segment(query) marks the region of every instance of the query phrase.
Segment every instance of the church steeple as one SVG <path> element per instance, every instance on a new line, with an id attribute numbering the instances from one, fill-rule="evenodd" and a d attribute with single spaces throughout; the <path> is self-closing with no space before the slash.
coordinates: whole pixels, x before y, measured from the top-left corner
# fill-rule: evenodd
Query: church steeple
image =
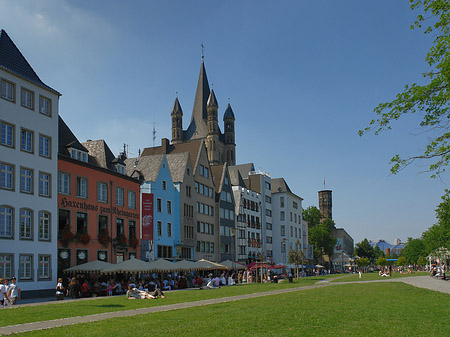
<path id="1" fill-rule="evenodd" d="M 235 121 L 235 117 L 232 108 L 229 102 L 223 118 L 224 124 L 225 147 L 226 161 L 231 165 L 236 165 L 235 150 L 236 147 L 235 142 L 235 127 L 234 125 Z"/>
<path id="2" fill-rule="evenodd" d="M 172 143 L 174 144 L 182 142 L 183 140 L 182 118 L 183 114 L 178 98 L 177 96 L 171 111 L 172 123 Z"/>

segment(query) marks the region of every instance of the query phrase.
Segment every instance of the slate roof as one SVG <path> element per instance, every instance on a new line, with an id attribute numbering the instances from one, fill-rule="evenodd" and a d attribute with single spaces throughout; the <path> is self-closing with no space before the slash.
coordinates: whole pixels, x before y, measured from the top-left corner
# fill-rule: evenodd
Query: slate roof
<path id="1" fill-rule="evenodd" d="M 176 98 L 173 106 L 171 112 L 171 114 L 176 114 L 174 113 L 180 112 L 182 116 L 183 112 L 181 106 L 179 102 L 178 98 Z"/>
<path id="2" fill-rule="evenodd" d="M 212 89 L 208 98 L 207 102 L 207 106 L 210 107 L 218 107 L 218 103 L 213 89 Z"/>
<path id="3" fill-rule="evenodd" d="M 228 103 L 226 110 L 224 114 L 223 118 L 224 122 L 226 119 L 231 119 L 235 120 L 235 117 L 232 109 L 230 103 Z"/>
<path id="4" fill-rule="evenodd" d="M 271 180 L 271 192 L 274 193 L 281 193 L 286 192 L 284 193 L 289 193 L 302 200 L 304 199 L 292 192 L 285 180 L 284 178 L 275 178 Z"/>
<path id="5" fill-rule="evenodd" d="M 146 148 L 142 151 L 141 156 L 147 156 L 157 154 L 169 154 L 186 152 L 190 152 L 190 158 L 192 167 L 195 168 L 195 164 L 201 147 L 204 142 L 202 139 L 194 139 L 196 140 L 187 141 L 182 143 L 176 144 L 167 144 L 166 151 L 163 146 Z M 163 138 L 162 142 L 166 141 Z"/>
<path id="6" fill-rule="evenodd" d="M 70 154 L 68 150 L 71 147 L 79 150 L 85 152 L 89 151 L 81 144 L 61 117 L 62 116 L 57 116 L 59 117 L 58 122 L 58 154 L 65 156 L 70 157 Z"/>
<path id="7" fill-rule="evenodd" d="M 115 158 L 114 154 L 112 152 L 106 143 L 103 139 L 99 140 L 94 140 L 96 141 L 89 140 L 81 144 L 89 151 L 89 163 L 100 167 L 115 171 L 115 169 L 112 164 Z"/>
<path id="8" fill-rule="evenodd" d="M 135 158 L 130 158 L 125 160 L 127 175 L 145 180 L 146 181 L 156 182 L 164 157 L 166 157 L 173 183 L 174 182 L 183 182 L 187 162 L 189 159 L 189 153 L 178 153 L 169 155 L 159 154 L 142 156 Z"/>
<path id="9" fill-rule="evenodd" d="M 255 171 L 254 164 L 252 163 L 245 163 L 247 164 L 234 165 L 229 167 L 229 169 L 238 170 L 243 178 L 244 179 L 246 179 L 248 176 L 250 172 Z"/>
<path id="10" fill-rule="evenodd" d="M 39 77 L 6 32 L 5 30 L 1 29 L 0 32 L 0 67 L 16 75 L 32 82 L 49 90 L 58 95 L 62 95 L 52 88 L 43 83 Z"/>
<path id="11" fill-rule="evenodd" d="M 237 166 L 229 166 L 228 168 L 230 179 L 231 184 L 234 186 L 246 187 L 246 185 L 241 175 Z"/>
<path id="12" fill-rule="evenodd" d="M 221 193 L 223 187 L 223 183 L 227 166 L 226 162 L 225 164 L 213 165 L 210 166 L 211 171 L 213 178 L 216 193 Z"/>

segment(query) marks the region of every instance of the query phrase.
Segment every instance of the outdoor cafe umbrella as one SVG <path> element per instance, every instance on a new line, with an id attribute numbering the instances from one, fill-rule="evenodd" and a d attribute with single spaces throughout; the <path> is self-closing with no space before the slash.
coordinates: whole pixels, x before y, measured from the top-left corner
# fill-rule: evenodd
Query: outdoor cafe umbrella
<path id="1" fill-rule="evenodd" d="M 196 270 L 196 266 L 194 262 L 186 260 L 182 260 L 178 262 L 177 262 L 174 264 L 176 269 L 174 270 L 181 271 L 187 271 Z"/>
<path id="2" fill-rule="evenodd" d="M 229 269 L 228 268 L 220 264 L 210 261 L 203 259 L 202 259 L 195 262 L 196 268 L 198 270 L 214 270 L 218 269 L 223 270 Z"/>
<path id="3" fill-rule="evenodd" d="M 246 269 L 246 266 L 241 264 L 237 262 L 234 262 L 230 260 L 226 260 L 219 263 L 229 269 L 235 269 L 239 270 L 239 269 L 243 270 Z"/>
<path id="4" fill-rule="evenodd" d="M 161 259 L 156 260 L 149 263 L 149 271 L 154 272 L 171 272 L 177 270 L 174 263 L 170 261 L 161 258 Z"/>
<path id="5" fill-rule="evenodd" d="M 151 271 L 149 263 L 135 258 L 131 258 L 131 259 L 123 261 L 123 262 L 116 264 L 114 264 L 106 268 L 101 271 L 103 274 L 124 273 L 143 273 Z"/>
<path id="6" fill-rule="evenodd" d="M 64 272 L 69 272 L 67 273 L 73 272 L 77 272 L 81 273 L 88 272 L 99 272 L 104 269 L 109 267 L 113 265 L 110 263 L 97 260 L 94 261 L 92 261 L 82 264 L 78 265 L 65 269 Z"/>

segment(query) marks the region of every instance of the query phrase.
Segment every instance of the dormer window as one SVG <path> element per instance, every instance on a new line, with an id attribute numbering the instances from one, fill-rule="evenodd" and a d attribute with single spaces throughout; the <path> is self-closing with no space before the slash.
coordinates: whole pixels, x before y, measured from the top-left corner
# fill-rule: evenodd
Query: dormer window
<path id="1" fill-rule="evenodd" d="M 88 155 L 86 152 L 82 151 L 79 150 L 74 148 L 70 148 L 70 150 L 71 158 L 82 161 L 87 163 L 88 161 Z"/>
<path id="2" fill-rule="evenodd" d="M 126 173 L 125 166 L 122 164 L 118 164 L 120 163 L 116 164 L 116 169 L 118 173 L 125 175 Z"/>

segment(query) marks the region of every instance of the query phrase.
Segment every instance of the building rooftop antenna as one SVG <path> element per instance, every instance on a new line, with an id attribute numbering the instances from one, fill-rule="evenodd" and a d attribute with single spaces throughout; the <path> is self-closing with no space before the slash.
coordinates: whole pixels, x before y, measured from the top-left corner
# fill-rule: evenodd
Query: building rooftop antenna
<path id="1" fill-rule="evenodd" d="M 153 147 L 155 147 L 156 137 L 156 124 L 154 121 L 153 126 L 153 133 L 152 131 L 153 139 Z"/>

